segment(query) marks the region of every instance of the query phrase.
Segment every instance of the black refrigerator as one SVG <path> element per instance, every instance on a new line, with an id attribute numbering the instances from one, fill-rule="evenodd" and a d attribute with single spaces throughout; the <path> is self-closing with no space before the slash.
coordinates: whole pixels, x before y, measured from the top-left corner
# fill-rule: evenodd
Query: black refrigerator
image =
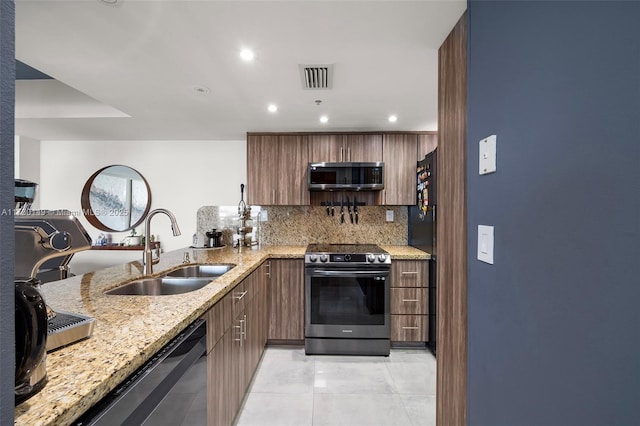
<path id="1" fill-rule="evenodd" d="M 409 207 L 409 216 L 408 239 L 410 245 L 431 254 L 431 259 L 429 263 L 429 280 L 428 284 L 429 302 L 429 319 L 428 323 L 429 333 L 427 344 L 432 353 L 436 355 L 436 319 L 437 285 L 436 276 L 437 262 L 436 226 L 437 198 L 437 148 L 425 156 L 424 160 L 417 162 L 416 181 L 417 200 L 416 205 Z"/>

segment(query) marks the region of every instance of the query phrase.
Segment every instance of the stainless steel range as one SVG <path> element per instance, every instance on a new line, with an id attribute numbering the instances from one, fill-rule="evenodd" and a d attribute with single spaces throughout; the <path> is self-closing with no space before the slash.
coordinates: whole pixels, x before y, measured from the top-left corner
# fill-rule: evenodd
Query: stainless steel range
<path id="1" fill-rule="evenodd" d="M 390 288 L 389 277 L 391 265 L 390 254 L 375 245 L 345 244 L 310 244 L 305 255 L 305 350 L 307 354 L 389 355 L 390 345 Z"/>

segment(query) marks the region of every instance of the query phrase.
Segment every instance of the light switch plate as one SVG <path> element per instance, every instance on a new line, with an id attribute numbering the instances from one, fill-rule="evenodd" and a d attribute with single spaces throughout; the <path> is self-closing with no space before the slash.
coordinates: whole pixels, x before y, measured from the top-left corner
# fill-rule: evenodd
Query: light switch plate
<path id="1" fill-rule="evenodd" d="M 268 221 L 268 212 L 265 210 L 261 210 L 260 213 L 260 220 L 261 222 L 265 222 Z"/>
<path id="2" fill-rule="evenodd" d="M 494 226 L 478 225 L 478 236 L 477 259 L 486 263 L 491 264 L 495 263 L 493 257 L 494 246 Z"/>
<path id="3" fill-rule="evenodd" d="M 496 170 L 496 142 L 497 138 L 496 135 L 492 135 L 484 139 L 480 140 L 479 145 L 479 174 L 482 175 L 495 172 Z"/>
<path id="4" fill-rule="evenodd" d="M 392 210 L 386 210 L 386 221 L 389 222 L 393 222 L 394 220 L 394 211 Z"/>

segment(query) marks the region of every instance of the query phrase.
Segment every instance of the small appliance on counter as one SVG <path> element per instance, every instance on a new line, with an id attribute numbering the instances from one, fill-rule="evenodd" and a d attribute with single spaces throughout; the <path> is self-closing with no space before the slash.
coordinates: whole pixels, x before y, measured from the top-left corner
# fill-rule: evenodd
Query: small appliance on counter
<path id="1" fill-rule="evenodd" d="M 16 215 L 14 227 L 16 246 L 14 273 L 15 277 L 25 277 L 30 278 L 32 283 L 41 284 L 37 277 L 40 267 L 51 260 L 63 257 L 69 261 L 75 253 L 89 249 L 91 245 L 91 239 L 76 217 L 66 210 L 48 210 L 44 211 L 32 211 L 26 215 Z M 47 350 L 50 351 L 78 340 L 77 338 L 67 339 L 60 335 L 75 335 L 77 330 L 71 331 L 82 323 L 89 333 L 83 337 L 88 337 L 92 328 L 93 319 L 77 314 L 60 313 L 61 318 L 57 318 L 57 313 L 49 310 L 49 336 L 47 340 Z M 89 328 L 87 322 L 92 323 Z"/>
<path id="2" fill-rule="evenodd" d="M 216 230 L 218 229 L 214 228 L 210 231 L 205 232 L 207 239 L 205 246 L 209 248 L 214 248 L 223 247 L 222 240 L 222 232 Z"/>
<path id="3" fill-rule="evenodd" d="M 14 272 L 16 289 L 16 378 L 15 387 L 16 405 L 41 390 L 46 382 L 46 352 L 62 347 L 88 337 L 92 334 L 95 319 L 82 315 L 65 312 L 56 312 L 47 306 L 40 292 L 39 272 L 44 265 L 64 258 L 60 265 L 66 267 L 74 253 L 91 248 L 91 239 L 76 217 L 66 210 L 18 210 L 18 203 L 31 204 L 35 190 L 28 197 L 24 196 L 22 181 L 16 180 L 16 213 L 14 218 L 15 254 Z"/>
<path id="4" fill-rule="evenodd" d="M 47 382 L 46 365 L 44 361 L 46 356 L 47 326 L 47 309 L 43 298 L 37 287 L 37 281 L 29 279 L 16 279 L 14 283 L 15 287 L 15 354 L 16 358 L 15 373 L 15 405 L 19 404 L 42 389 Z"/>
<path id="5" fill-rule="evenodd" d="M 243 198 L 244 192 L 244 184 L 241 184 L 241 199 L 238 206 L 238 218 L 240 225 L 236 229 L 238 239 L 234 243 L 234 247 L 251 246 L 258 243 L 252 241 L 252 237 L 253 227 L 246 224 L 251 221 L 251 207 L 246 205 Z"/>

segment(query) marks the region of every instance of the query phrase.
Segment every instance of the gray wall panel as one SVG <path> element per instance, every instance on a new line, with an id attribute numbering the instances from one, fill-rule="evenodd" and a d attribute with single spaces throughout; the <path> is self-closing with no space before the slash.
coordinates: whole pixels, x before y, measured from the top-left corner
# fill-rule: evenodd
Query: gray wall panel
<path id="1" fill-rule="evenodd" d="M 573 1 L 569 2 L 473 1 L 469 2 L 468 159 L 467 178 L 469 242 L 468 319 L 468 425 L 640 425 L 638 406 L 640 395 L 640 226 L 640 2 Z M 478 176 L 478 140 L 497 133 L 497 173 Z M 476 260 L 477 224 L 495 225 L 495 265 L 489 265 Z"/>
<path id="2" fill-rule="evenodd" d="M 0 211 L 6 214 L 0 214 L 0 367 L 0 425 L 14 424 L 14 368 L 15 364 L 14 298 L 13 276 L 14 262 L 14 243 L 13 216 L 6 213 L 14 208 L 14 80 L 15 76 L 14 45 L 14 21 L 15 17 L 14 2 L 2 0 L 0 4 Z"/>

